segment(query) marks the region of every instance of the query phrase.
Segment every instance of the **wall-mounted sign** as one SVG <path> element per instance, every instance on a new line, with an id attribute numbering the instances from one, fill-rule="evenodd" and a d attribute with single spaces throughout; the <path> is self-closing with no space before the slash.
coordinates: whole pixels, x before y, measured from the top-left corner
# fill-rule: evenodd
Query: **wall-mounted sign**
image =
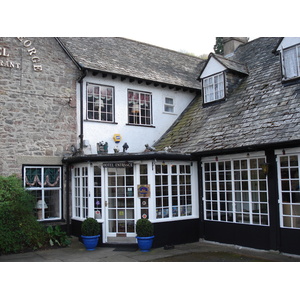
<path id="1" fill-rule="evenodd" d="M 150 185 L 138 185 L 138 197 L 141 198 L 149 198 L 150 196 Z"/>
<path id="2" fill-rule="evenodd" d="M 103 163 L 103 167 L 106 168 L 120 168 L 133 167 L 133 163 L 131 162 L 114 162 L 110 163 Z"/>

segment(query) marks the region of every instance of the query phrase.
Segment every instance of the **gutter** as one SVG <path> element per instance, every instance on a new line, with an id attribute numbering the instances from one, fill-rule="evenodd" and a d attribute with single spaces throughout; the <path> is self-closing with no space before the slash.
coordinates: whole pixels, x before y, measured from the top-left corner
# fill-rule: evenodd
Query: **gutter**
<path id="1" fill-rule="evenodd" d="M 68 50 L 60 39 L 61 38 L 55 37 L 55 39 L 62 48 L 64 51 L 76 66 L 81 72 L 83 69 L 83 67 L 78 63 L 69 50 Z"/>
<path id="2" fill-rule="evenodd" d="M 78 81 L 80 84 L 80 132 L 79 136 L 80 140 L 80 151 L 83 151 L 83 79 L 86 77 L 87 73 L 87 69 L 85 68 L 79 63 L 77 61 L 68 49 L 58 37 L 55 37 L 55 39 L 67 55 L 79 70 L 82 71 L 82 75 L 79 77 Z"/>
<path id="3" fill-rule="evenodd" d="M 224 149 L 208 150 L 199 152 L 195 152 L 191 153 L 191 156 L 195 159 L 200 158 L 206 156 L 214 156 L 219 155 L 234 154 L 244 152 L 264 151 L 269 150 L 278 149 L 282 148 L 283 149 L 298 147 L 300 146 L 300 139 L 297 140 L 289 141 L 273 143 L 261 144 L 257 144 L 246 146 L 231 148 Z"/>
<path id="4" fill-rule="evenodd" d="M 78 69 L 80 71 L 82 71 L 82 75 L 79 77 L 78 82 L 80 85 L 80 132 L 79 136 L 80 140 L 80 152 L 83 152 L 83 80 L 86 76 L 87 74 L 87 70 L 78 63 L 71 53 L 65 46 L 61 40 L 59 38 L 55 37 L 55 39 L 67 55 Z M 70 169 L 71 167 L 67 162 L 66 167 L 66 216 L 67 230 L 67 234 L 69 235 L 71 234 L 70 229 L 70 178 Z M 63 161 L 64 163 L 64 158 Z"/>
<path id="5" fill-rule="evenodd" d="M 63 162 L 69 165 L 75 163 L 73 164 L 84 162 L 97 162 L 127 161 L 151 160 L 155 159 L 168 161 L 169 160 L 177 160 L 192 161 L 192 156 L 189 154 L 174 153 L 158 152 L 143 152 L 139 153 L 129 153 L 107 154 L 103 154 L 99 155 L 95 154 L 79 156 L 65 157 L 63 158 Z"/>

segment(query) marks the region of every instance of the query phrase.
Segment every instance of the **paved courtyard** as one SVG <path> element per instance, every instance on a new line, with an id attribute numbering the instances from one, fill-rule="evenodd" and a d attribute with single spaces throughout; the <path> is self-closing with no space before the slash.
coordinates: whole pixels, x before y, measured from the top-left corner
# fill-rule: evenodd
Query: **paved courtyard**
<path id="1" fill-rule="evenodd" d="M 300 262 L 300 256 L 284 254 L 274 251 L 268 251 L 258 250 L 231 245 L 225 245 L 201 240 L 198 242 L 180 245 L 176 245 L 171 249 L 165 250 L 164 247 L 152 249 L 150 252 L 140 252 L 137 247 L 133 246 L 99 247 L 94 251 L 86 251 L 84 246 L 76 237 L 72 237 L 72 241 L 71 246 L 65 248 L 42 250 L 17 254 L 4 255 L 0 256 L 0 262 Z"/>

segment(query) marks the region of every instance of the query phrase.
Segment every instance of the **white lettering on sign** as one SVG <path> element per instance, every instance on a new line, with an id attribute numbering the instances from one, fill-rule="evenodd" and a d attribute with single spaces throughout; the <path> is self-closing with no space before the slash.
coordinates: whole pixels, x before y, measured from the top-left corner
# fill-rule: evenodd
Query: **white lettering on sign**
<path id="1" fill-rule="evenodd" d="M 9 55 L 7 51 L 7 48 L 3 47 L 0 47 L 0 56 L 5 57 L 9 57 Z"/>
<path id="2" fill-rule="evenodd" d="M 4 58 L 2 59 L 0 59 L 0 67 L 13 68 L 20 69 L 20 63 L 8 60 L 7 59 L 10 55 L 9 56 L 9 52 L 8 48 L 4 47 L 0 47 L 0 58 Z"/>
<path id="3" fill-rule="evenodd" d="M 37 53 L 37 51 L 35 47 L 32 47 L 32 41 L 26 38 L 22 37 L 17 37 L 17 38 L 23 45 L 27 50 L 28 53 L 31 58 L 31 60 L 33 64 L 33 70 L 37 72 L 43 71 L 42 70 L 42 65 L 40 62 L 40 58 L 36 55 Z"/>

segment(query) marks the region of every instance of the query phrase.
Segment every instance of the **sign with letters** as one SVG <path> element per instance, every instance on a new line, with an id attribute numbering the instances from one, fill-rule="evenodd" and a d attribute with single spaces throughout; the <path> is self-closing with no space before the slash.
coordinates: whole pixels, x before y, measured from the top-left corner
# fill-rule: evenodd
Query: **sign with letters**
<path id="1" fill-rule="evenodd" d="M 131 162 L 113 162 L 109 163 L 103 163 L 103 167 L 106 168 L 120 168 L 133 167 L 133 163 Z"/>
<path id="2" fill-rule="evenodd" d="M 33 70 L 36 72 L 41 72 L 43 68 L 42 67 L 41 60 L 39 56 L 38 57 L 38 52 L 34 46 L 32 40 L 22 37 L 18 37 L 17 39 L 25 49 L 32 64 Z M 15 61 L 16 60 L 11 59 L 11 55 L 12 55 L 10 48 L 6 45 L 1 45 L 0 43 L 0 67 L 3 67 L 13 69 L 21 69 L 21 62 Z M 20 60 L 21 61 L 21 57 Z"/>

